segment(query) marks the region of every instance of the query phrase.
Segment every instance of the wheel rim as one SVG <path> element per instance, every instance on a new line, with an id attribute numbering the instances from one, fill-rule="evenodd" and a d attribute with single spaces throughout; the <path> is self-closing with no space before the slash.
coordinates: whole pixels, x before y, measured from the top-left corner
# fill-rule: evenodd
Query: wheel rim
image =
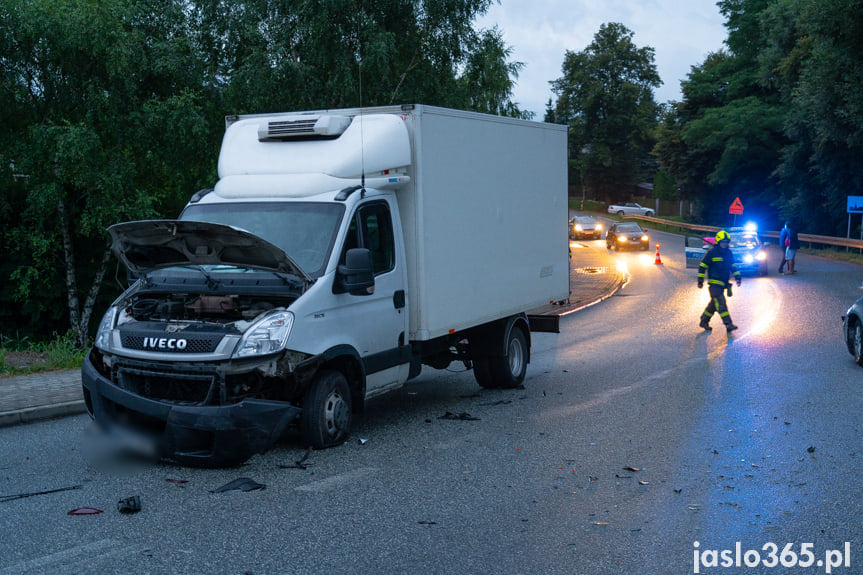
<path id="1" fill-rule="evenodd" d="M 330 437 L 334 437 L 347 426 L 349 415 L 349 409 L 347 404 L 341 394 L 337 391 L 333 391 L 328 395 L 324 408 L 324 417 L 326 430 Z"/>
<path id="2" fill-rule="evenodd" d="M 524 365 L 524 350 L 519 339 L 514 336 L 510 341 L 508 348 L 508 355 L 510 372 L 514 378 L 520 376 Z"/>

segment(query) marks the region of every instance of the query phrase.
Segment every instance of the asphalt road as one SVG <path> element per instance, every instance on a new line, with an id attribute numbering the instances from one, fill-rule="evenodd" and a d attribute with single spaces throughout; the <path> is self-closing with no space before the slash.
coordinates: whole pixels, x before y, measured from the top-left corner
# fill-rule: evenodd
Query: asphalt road
<path id="1" fill-rule="evenodd" d="M 349 443 L 307 455 L 294 437 L 238 469 L 206 470 L 123 460 L 99 441 L 85 415 L 0 429 L 0 496 L 80 486 L 66 491 L 0 501 L 0 573 L 224 573 L 527 574 L 826 573 L 863 573 L 860 556 L 863 503 L 861 415 L 863 373 L 841 344 L 840 317 L 861 291 L 862 267 L 799 255 L 796 276 L 776 276 L 747 278 L 728 303 L 739 332 L 729 340 L 716 317 L 712 334 L 696 327 L 708 293 L 695 287 L 695 271 L 684 269 L 682 239 L 655 232 L 652 242 L 660 241 L 663 265 L 655 265 L 652 251 L 614 254 L 630 270 L 631 282 L 612 299 L 563 318 L 561 335 L 536 334 L 524 390 L 480 391 L 469 372 L 429 370 L 402 389 L 372 401 Z M 240 477 L 266 485 L 266 489 L 213 493 L 217 488 Z M 732 562 L 738 541 L 741 559 L 762 559 L 758 566 L 718 567 L 726 549 Z M 139 494 L 143 510 L 128 516 L 117 511 L 118 500 Z M 69 510 L 85 506 L 104 513 L 70 517 Z M 849 567 L 831 566 L 840 561 L 847 541 Z"/>

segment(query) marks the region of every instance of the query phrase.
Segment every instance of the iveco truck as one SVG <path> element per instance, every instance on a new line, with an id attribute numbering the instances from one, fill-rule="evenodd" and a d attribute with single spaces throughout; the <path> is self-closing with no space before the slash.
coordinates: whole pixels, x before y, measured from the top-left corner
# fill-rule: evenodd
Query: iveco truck
<path id="1" fill-rule="evenodd" d="M 556 322 L 527 312 L 568 296 L 567 134 L 564 126 L 416 105 L 227 117 L 215 187 L 195 193 L 176 220 L 136 221 L 111 225 L 112 251 L 136 280 L 107 310 L 81 372 L 88 413 L 104 428 L 124 427 L 150 438 L 161 456 L 189 465 L 222 466 L 237 464 L 268 449 L 289 427 L 298 428 L 305 445 L 318 449 L 342 443 L 349 434 L 352 418 L 367 399 L 398 387 L 419 374 L 423 365 L 442 370 L 452 362 L 464 362 L 483 388 L 511 388 L 521 385 L 530 359 L 531 332 L 557 330 Z"/>

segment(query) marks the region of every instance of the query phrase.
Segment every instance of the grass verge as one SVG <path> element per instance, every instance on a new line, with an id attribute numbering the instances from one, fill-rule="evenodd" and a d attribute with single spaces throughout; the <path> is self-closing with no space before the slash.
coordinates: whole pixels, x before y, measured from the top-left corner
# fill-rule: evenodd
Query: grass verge
<path id="1" fill-rule="evenodd" d="M 55 334 L 51 340 L 46 342 L 31 342 L 27 338 L 15 339 L 0 335 L 0 376 L 10 376 L 65 369 L 79 369 L 88 350 L 76 348 L 74 335 L 69 332 L 62 336 Z"/>

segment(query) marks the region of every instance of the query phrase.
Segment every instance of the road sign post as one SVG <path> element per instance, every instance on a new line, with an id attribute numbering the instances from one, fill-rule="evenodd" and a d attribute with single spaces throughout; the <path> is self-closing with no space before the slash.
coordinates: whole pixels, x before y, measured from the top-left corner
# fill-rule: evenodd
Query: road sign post
<path id="1" fill-rule="evenodd" d="M 736 216 L 742 214 L 744 210 L 744 207 L 739 197 L 736 197 L 730 206 L 729 210 L 729 214 L 735 215 L 733 225 L 736 225 Z"/>

